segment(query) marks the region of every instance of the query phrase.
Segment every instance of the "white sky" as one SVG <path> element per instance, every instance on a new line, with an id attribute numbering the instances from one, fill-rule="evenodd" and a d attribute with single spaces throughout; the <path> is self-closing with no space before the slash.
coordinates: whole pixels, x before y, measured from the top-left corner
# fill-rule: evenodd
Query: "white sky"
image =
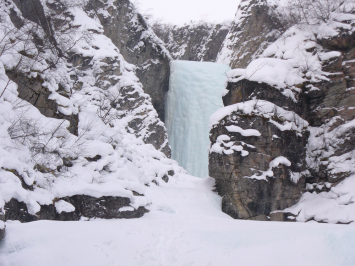
<path id="1" fill-rule="evenodd" d="M 192 20 L 197 21 L 202 19 L 208 21 L 222 22 L 226 20 L 233 20 L 239 4 L 240 0 L 131 0 L 137 4 L 141 12 L 150 14 L 156 19 L 162 18 L 165 22 L 169 22 L 175 24 L 182 24 L 187 23 Z"/>

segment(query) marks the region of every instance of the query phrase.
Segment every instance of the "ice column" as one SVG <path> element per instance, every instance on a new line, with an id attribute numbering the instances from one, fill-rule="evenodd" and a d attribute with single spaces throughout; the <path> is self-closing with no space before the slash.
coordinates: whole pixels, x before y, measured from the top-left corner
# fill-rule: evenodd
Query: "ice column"
<path id="1" fill-rule="evenodd" d="M 189 174 L 200 177 L 204 177 L 208 176 L 208 159 L 209 137 L 209 117 L 217 110 L 223 107 L 222 98 L 222 93 L 226 84 L 226 72 L 230 70 L 228 66 L 220 64 L 207 62 L 173 61 L 171 63 L 170 85 L 166 103 L 166 113 L 165 120 L 168 132 L 169 140 L 172 150 L 172 158 L 176 160 L 187 170 Z"/>

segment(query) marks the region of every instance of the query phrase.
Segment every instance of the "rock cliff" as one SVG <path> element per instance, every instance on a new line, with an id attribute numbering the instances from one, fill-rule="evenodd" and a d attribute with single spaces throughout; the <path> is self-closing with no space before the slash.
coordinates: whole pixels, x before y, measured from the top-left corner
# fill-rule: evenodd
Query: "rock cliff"
<path id="1" fill-rule="evenodd" d="M 166 49 L 163 42 L 156 36 L 151 27 L 150 28 L 142 15 L 137 12 L 133 4 L 128 0 L 119 0 L 110 2 L 92 0 L 87 3 L 85 7 L 85 11 L 93 15 L 95 14 L 99 20 L 104 30 L 103 34 L 110 38 L 127 62 L 136 65 L 136 74 L 143 86 L 144 91 L 151 96 L 153 105 L 162 121 L 164 120 L 164 104 L 165 94 L 168 90 L 170 69 L 169 70 L 170 54 Z"/>
<path id="2" fill-rule="evenodd" d="M 0 239 L 3 235 L 3 221 L 15 219 L 25 222 L 41 219 L 62 220 L 77 220 L 83 218 L 130 218 L 141 217 L 146 211 L 150 201 L 144 196 L 146 188 L 167 182 L 177 174 L 185 171 L 171 159 L 165 126 L 159 117 L 164 117 L 164 99 L 168 84 L 170 54 L 129 0 L 105 1 L 73 1 L 5 0 L 0 2 L 1 33 L 0 52 L 0 184 Z"/>
<path id="3" fill-rule="evenodd" d="M 253 59 L 257 58 L 269 44 L 273 43 L 283 33 L 284 29 L 277 18 L 270 15 L 269 10 L 269 6 L 266 0 L 242 0 L 239 6 L 236 16 L 226 37 L 221 47 L 216 60 L 219 63 L 228 64 L 232 68 L 245 68 Z"/>
<path id="4" fill-rule="evenodd" d="M 320 222 L 347 223 L 354 221 L 354 211 L 353 191 L 355 175 L 354 152 L 354 120 L 355 116 L 354 95 L 354 74 L 355 10 L 352 1 L 339 3 L 340 7 L 330 11 L 332 15 L 324 21 L 310 13 L 306 22 L 300 14 L 298 22 L 292 21 L 294 25 L 284 24 L 275 13 L 282 4 L 275 6 L 266 1 L 242 1 L 236 20 L 233 24 L 219 55 L 218 61 L 227 63 L 234 68 L 229 74 L 229 80 L 226 92 L 223 98 L 225 107 L 212 117 L 210 161 L 210 176 L 216 177 L 218 193 L 223 197 L 223 210 L 234 218 L 265 220 L 290 220 L 304 221 L 315 220 Z"/>
<path id="5" fill-rule="evenodd" d="M 230 27 L 231 26 L 227 23 L 222 24 L 200 23 L 195 22 L 191 24 L 182 26 L 175 26 L 167 24 L 154 24 L 153 29 L 160 39 L 163 40 L 173 59 L 177 60 L 200 61 L 215 62 L 221 46 L 225 39 Z"/>

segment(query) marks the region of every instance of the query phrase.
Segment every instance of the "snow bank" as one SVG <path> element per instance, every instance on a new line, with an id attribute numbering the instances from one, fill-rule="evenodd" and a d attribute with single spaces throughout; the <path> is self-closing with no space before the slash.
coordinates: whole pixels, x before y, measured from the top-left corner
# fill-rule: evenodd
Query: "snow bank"
<path id="1" fill-rule="evenodd" d="M 334 266 L 334 265 L 351 266 L 355 259 L 354 249 L 355 229 L 353 225 L 346 226 L 314 223 L 289 223 L 236 220 L 220 211 L 221 198 L 212 192 L 213 179 L 198 179 L 190 176 L 180 175 L 180 188 L 151 186 L 147 195 L 151 197 L 153 203 L 150 207 L 150 212 L 140 219 L 100 220 L 74 222 L 42 221 L 22 224 L 13 222 L 7 222 L 7 233 L 3 244 L 0 248 L 0 264 L 6 266 L 14 265 L 29 266 L 42 266 L 85 265 L 89 266 L 104 265 L 162 265 L 177 266 L 186 265 L 207 266 L 233 265 L 248 266 L 284 266 L 286 260 L 288 266 L 311 265 Z M 32 254 L 42 254 L 37 257 Z"/>
<path id="2" fill-rule="evenodd" d="M 284 212 L 289 212 L 297 215 L 296 220 L 303 222 L 314 219 L 316 221 L 331 223 L 349 223 L 355 221 L 355 176 L 350 176 L 336 186 L 331 188 L 329 192 L 314 193 L 307 192 L 302 195 L 300 202 L 293 206 L 284 210 Z"/>
<path id="3" fill-rule="evenodd" d="M 285 88 L 294 85 L 303 83 L 305 80 L 299 75 L 299 71 L 294 62 L 290 60 L 285 60 L 273 58 L 261 58 L 255 60 L 251 62 L 240 77 L 236 79 L 233 79 L 233 75 L 237 74 L 239 77 L 240 70 L 231 72 L 226 75 L 231 78 L 230 82 L 238 82 L 239 80 L 246 79 L 251 80 L 249 81 L 263 82 L 275 87 L 280 88 Z"/>

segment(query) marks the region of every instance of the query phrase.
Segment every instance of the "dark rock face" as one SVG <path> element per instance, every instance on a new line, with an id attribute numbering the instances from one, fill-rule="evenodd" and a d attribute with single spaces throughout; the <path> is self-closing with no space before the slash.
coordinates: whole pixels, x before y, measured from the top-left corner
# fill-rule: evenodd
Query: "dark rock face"
<path id="1" fill-rule="evenodd" d="M 229 25 L 213 24 L 202 23 L 200 24 L 195 24 L 183 26 L 182 27 L 165 25 L 154 25 L 153 29 L 158 36 L 163 40 L 167 48 L 175 60 L 202 61 L 214 62 L 216 59 L 221 46 L 229 30 Z"/>
<path id="2" fill-rule="evenodd" d="M 49 90 L 42 85 L 43 81 L 40 77 L 34 78 L 27 78 L 24 74 L 11 72 L 10 71 L 6 74 L 17 84 L 18 88 L 19 97 L 24 100 L 28 102 L 37 108 L 44 116 L 49 117 L 60 119 L 65 119 L 69 121 L 70 125 L 68 129 L 71 134 L 78 135 L 78 124 L 79 120 L 77 114 L 67 115 L 58 112 L 58 105 L 55 101 L 48 99 L 51 93 Z"/>
<path id="3" fill-rule="evenodd" d="M 1 229 L 0 230 L 0 242 L 5 236 L 5 228 Z"/>
<path id="4" fill-rule="evenodd" d="M 264 116 L 258 113 L 245 114 L 242 109 L 230 114 L 213 127 L 210 133 L 211 147 L 219 142 L 223 148 L 222 152 L 211 152 L 209 160 L 209 174 L 216 179 L 216 189 L 222 197 L 222 210 L 233 217 L 240 219 L 247 219 L 268 220 L 267 216 L 273 211 L 284 209 L 298 202 L 301 196 L 301 192 L 304 187 L 304 178 L 293 179 L 294 174 L 301 175 L 305 170 L 304 164 L 308 134 L 304 131 L 300 133 L 293 130 L 282 130 L 274 124 L 283 124 L 283 118 L 276 116 Z M 237 126 L 243 129 L 255 129 L 261 132 L 261 136 L 244 136 L 237 132 L 231 132 L 226 129 L 230 126 Z M 274 167 L 271 166 L 273 161 L 280 157 L 287 158 L 291 165 L 280 164 Z M 235 145 L 242 147 L 242 152 L 237 151 L 231 152 Z M 269 176 L 261 177 L 265 172 L 270 171 L 274 172 Z M 228 136 L 226 140 L 221 142 L 217 137 Z M 293 123 L 298 121 L 289 121 Z M 229 148 L 232 142 L 233 146 Z"/>
<path id="5" fill-rule="evenodd" d="M 136 12 L 132 3 L 128 0 L 118 0 L 114 1 L 114 6 L 110 6 L 103 1 L 92 0 L 87 3 L 86 9 L 90 12 L 96 12 L 104 29 L 104 34 L 112 40 L 112 41 L 119 49 L 126 61 L 137 66 L 136 73 L 143 85 L 144 91 L 151 96 L 153 105 L 158 113 L 160 119 L 164 121 L 165 115 L 164 106 L 165 94 L 168 90 L 169 86 L 169 82 L 170 66 L 169 68 L 170 54 L 166 51 L 162 42 L 148 26 L 142 16 Z M 102 9 L 108 12 L 109 17 L 95 11 Z"/>
<path id="6" fill-rule="evenodd" d="M 68 6 L 60 1 L 48 2 L 46 7 L 41 6 L 44 2 L 37 0 L 24 1 L 20 0 L 14 0 L 14 6 L 10 0 L 8 5 L 12 6 L 10 18 L 17 29 L 23 27 L 25 21 L 35 22 L 35 29 L 28 37 L 28 41 L 40 51 L 46 50 L 54 59 L 45 58 L 43 62 L 47 64 L 43 71 L 36 69 L 34 75 L 31 68 L 14 67 L 6 70 L 7 76 L 16 83 L 19 98 L 34 106 L 46 117 L 69 120 L 70 125 L 67 129 L 72 134 L 78 136 L 79 115 L 74 110 L 72 115 L 66 115 L 60 112 L 61 106 L 54 100 L 49 99 L 53 91 L 63 97 L 69 99 L 77 92 L 88 86 L 94 89 L 86 94 L 91 104 L 99 107 L 96 114 L 107 126 L 114 127 L 113 119 L 123 119 L 127 123 L 126 130 L 170 157 L 170 149 L 164 124 L 157 116 L 164 119 L 164 103 L 165 93 L 168 89 L 169 66 L 170 56 L 162 42 L 147 25 L 144 19 L 135 9 L 129 0 L 115 0 L 112 7 L 107 1 L 87 1 L 85 11 L 92 17 L 97 16 L 103 25 L 104 34 L 119 48 L 119 52 L 111 57 L 97 58 L 70 49 L 66 50 L 59 48 L 65 46 L 57 34 L 72 30 L 73 13 L 68 12 Z M 34 215 L 28 213 L 26 204 L 13 198 L 5 204 L 4 214 L 0 212 L 0 221 L 15 220 L 26 222 L 41 220 L 52 220 L 73 221 L 78 220 L 82 217 L 107 219 L 116 218 L 138 218 L 148 211 L 143 207 L 132 209 L 129 198 L 108 196 L 97 198 L 85 195 L 74 195 L 74 196 L 53 200 L 53 204 L 47 205 L 41 205 L 41 210 Z M 50 169 L 38 164 L 34 166 L 35 170 L 43 173 L 55 175 L 73 166 L 73 162 L 77 158 L 60 158 L 65 155 L 56 154 L 63 164 Z M 46 77 L 48 71 L 63 71 L 66 78 L 54 84 L 50 91 Z M 55 203 L 61 199 L 75 206 L 75 211 L 57 213 Z M 11 172 L 20 179 L 23 189 L 33 191 L 36 184 L 28 185 L 24 182 L 24 178 L 12 169 L 1 169 Z M 118 84 L 122 80 L 123 70 L 132 75 L 133 81 L 127 85 Z M 88 163 L 95 163 L 101 159 L 101 154 L 86 158 Z M 25 59 L 34 59 L 32 54 L 22 53 Z M 144 93 L 141 86 L 137 80 L 136 74 L 143 85 Z M 4 229 L 0 229 L 0 240 L 4 234 Z M 117 89 L 117 94 L 113 97 L 111 91 Z M 95 34 L 101 34 L 95 30 L 91 31 Z M 133 196 L 140 196 L 135 191 Z M 106 171 L 104 166 L 102 171 Z M 165 181 L 169 180 L 168 176 Z"/>
<path id="7" fill-rule="evenodd" d="M 281 89 L 277 89 L 265 83 L 260 83 L 247 80 L 243 80 L 237 83 L 229 82 L 228 83 L 226 88 L 228 92 L 223 98 L 223 102 L 224 106 L 232 105 L 232 104 L 246 101 L 251 100 L 255 98 L 269 101 L 281 107 L 286 110 L 291 110 L 296 112 L 299 116 L 302 112 L 302 102 L 296 102 L 283 94 Z"/>
<path id="8" fill-rule="evenodd" d="M 5 220 L 5 216 L 1 210 L 0 211 L 0 242 L 5 236 L 5 231 L 6 229 L 4 225 L 2 228 L 2 222 L 3 224 Z"/>
<path id="9" fill-rule="evenodd" d="M 20 0 L 14 0 L 13 2 L 15 3 L 17 7 L 21 12 L 24 18 L 28 19 L 28 20 L 32 21 L 41 26 L 45 33 L 49 41 L 55 48 L 61 57 L 62 56 L 63 56 L 62 52 L 58 47 L 57 41 L 56 40 L 54 36 L 54 32 L 51 23 L 51 19 L 45 15 L 44 9 L 40 0 L 30 0 L 26 1 Z"/>
<path id="10" fill-rule="evenodd" d="M 277 19 L 274 18 L 269 15 L 269 9 L 265 0 L 243 0 L 240 4 L 235 21 L 234 21 L 221 49 L 217 62 L 229 64 L 231 68 L 244 68 L 254 59 L 266 49 L 268 45 L 275 41 L 282 33 L 284 29 Z M 228 56 L 226 59 L 224 53 L 228 49 Z"/>
<path id="11" fill-rule="evenodd" d="M 75 207 L 75 211 L 71 212 L 64 212 L 58 213 L 55 208 L 54 204 L 41 206 L 41 210 L 35 215 L 28 214 L 27 206 L 23 202 L 19 202 L 14 199 L 11 200 L 5 204 L 5 220 L 18 220 L 21 222 L 28 222 L 40 220 L 79 221 L 81 217 L 92 218 L 112 219 L 117 218 L 123 218 L 127 219 L 132 218 L 140 218 L 148 211 L 143 207 L 139 207 L 138 209 L 127 211 L 120 211 L 120 208 L 125 207 L 130 207 L 130 198 L 114 197 L 106 197 L 96 198 L 85 195 L 76 195 L 74 196 L 61 199 L 71 204 Z"/>
<path id="12" fill-rule="evenodd" d="M 277 220 L 287 221 L 289 214 L 273 211 L 281 211 L 298 203 L 301 195 L 307 191 L 314 193 L 329 192 L 331 188 L 353 174 L 347 167 L 343 169 L 337 162 L 348 162 L 351 166 L 355 146 L 354 127 L 347 124 L 355 118 L 355 92 L 354 88 L 355 68 L 354 60 L 355 56 L 355 33 L 344 33 L 332 38 L 316 40 L 322 52 L 337 51 L 340 55 L 322 62 L 322 71 L 326 71 L 329 80 L 320 82 L 307 82 L 297 85 L 299 91 L 294 91 L 295 99 L 288 98 L 284 95 L 282 90 L 266 84 L 245 80 L 227 83 L 228 92 L 223 99 L 225 106 L 236 104 L 242 105 L 244 101 L 255 99 L 256 102 L 262 100 L 266 101 L 293 113 L 295 117 L 299 116 L 311 126 L 308 133 L 305 127 L 302 132 L 291 130 L 280 131 L 279 127 L 275 127 L 276 123 L 282 124 L 285 120 L 268 117 L 255 113 L 243 113 L 243 109 L 237 110 L 222 119 L 212 128 L 210 137 L 212 146 L 219 143 L 224 150 L 220 152 L 210 152 L 210 176 L 215 177 L 217 190 L 223 198 L 223 211 L 238 219 Z M 270 162 L 280 156 L 287 158 L 291 164 L 272 168 L 273 176 L 263 179 L 257 178 L 261 173 L 270 169 Z M 257 129 L 262 136 L 243 137 L 240 133 L 229 132 L 225 127 L 235 125 L 243 129 Z M 253 57 L 244 58 L 233 55 L 238 59 L 230 64 L 234 67 L 245 67 Z M 232 145 L 241 145 L 250 155 L 244 156 L 238 152 L 229 152 L 230 146 L 229 142 L 236 142 Z M 250 49 L 261 48 L 257 38 L 255 47 L 248 42 L 250 47 L 246 48 L 235 46 L 236 51 L 250 55 Z M 251 30 L 257 26 L 258 21 L 247 16 L 246 20 L 251 19 L 243 27 Z M 242 41 L 245 31 L 235 31 L 237 37 Z M 249 11 L 256 14 L 259 7 L 252 7 Z M 217 139 L 222 136 L 227 136 L 226 140 Z M 316 189 L 314 184 L 319 185 L 323 189 Z M 270 25 L 269 32 L 273 30 L 274 26 Z M 244 22 L 238 25 L 242 27 Z"/>
<path id="13" fill-rule="evenodd" d="M 351 126 L 344 130 L 340 129 L 355 118 L 355 92 L 354 88 L 355 68 L 355 56 L 354 52 L 355 40 L 355 34 L 353 33 L 348 35 L 344 34 L 338 37 L 319 41 L 319 43 L 327 48 L 340 52 L 340 56 L 324 62 L 323 67 L 324 71 L 331 72 L 328 76 L 330 81 L 313 84 L 318 90 L 309 91 L 306 88 L 302 96 L 303 100 L 306 104 L 304 110 L 303 116 L 309 121 L 310 125 L 319 128 L 325 128 L 324 132 L 315 138 L 324 139 L 324 143 L 314 151 L 309 151 L 310 155 L 315 166 L 310 171 L 313 176 L 306 181 L 309 183 L 327 183 L 337 184 L 352 174 L 346 169 L 341 170 L 335 165 L 331 163 L 332 157 L 343 156 L 348 156 L 347 160 L 350 160 L 355 149 L 355 141 L 354 128 Z M 318 156 L 314 155 L 318 152 Z"/>

